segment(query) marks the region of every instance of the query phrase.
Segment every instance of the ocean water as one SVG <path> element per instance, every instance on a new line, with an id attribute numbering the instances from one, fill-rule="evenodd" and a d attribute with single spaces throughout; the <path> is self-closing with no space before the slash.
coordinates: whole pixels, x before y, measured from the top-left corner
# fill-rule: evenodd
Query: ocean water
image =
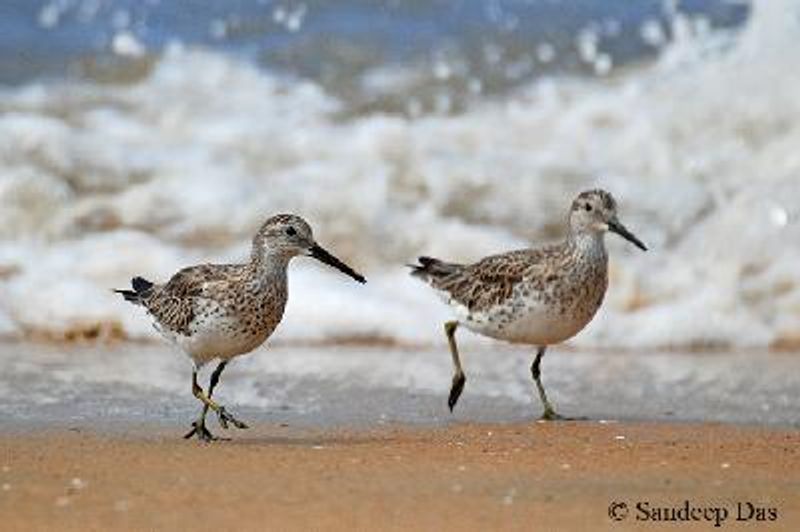
<path id="1" fill-rule="evenodd" d="M 109 292 L 137 274 L 161 282 L 182 265 L 245 259 L 253 232 L 271 213 L 296 212 L 310 220 L 320 242 L 369 277 L 364 287 L 305 258 L 292 264 L 289 307 L 274 342 L 382 341 L 405 345 L 441 344 L 447 309 L 422 285 L 409 278 L 403 265 L 422 253 L 465 262 L 493 252 L 562 238 L 566 210 L 574 194 L 587 187 L 604 186 L 619 199 L 622 221 L 651 247 L 647 254 L 610 235 L 611 281 L 606 303 L 592 324 L 571 343 L 589 348 L 797 347 L 800 343 L 800 95 L 800 4 L 791 1 L 723 2 L 494 1 L 490 2 L 196 2 L 80 0 L 18 1 L 0 5 L 0 333 L 8 338 L 156 338 L 145 315 Z M 484 341 L 464 334 L 465 343 Z"/>

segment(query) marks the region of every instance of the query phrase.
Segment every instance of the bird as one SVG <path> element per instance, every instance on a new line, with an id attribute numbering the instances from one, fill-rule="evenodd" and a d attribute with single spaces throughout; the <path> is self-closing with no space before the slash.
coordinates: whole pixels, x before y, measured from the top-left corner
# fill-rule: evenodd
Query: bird
<path id="1" fill-rule="evenodd" d="M 206 416 L 209 409 L 214 411 L 222 428 L 227 430 L 230 424 L 242 430 L 249 427 L 211 398 L 227 364 L 234 358 L 253 351 L 268 339 L 282 319 L 287 301 L 287 271 L 291 259 L 299 255 L 309 256 L 337 269 L 361 283 L 366 283 L 365 278 L 323 248 L 315 241 L 310 225 L 301 217 L 291 214 L 278 214 L 267 219 L 253 237 L 249 261 L 237 264 L 202 264 L 181 269 L 164 284 L 157 284 L 138 276 L 131 280 L 131 289 L 114 289 L 127 301 L 144 308 L 152 319 L 154 327 L 162 336 L 189 356 L 193 362 L 192 393 L 202 404 L 201 414 L 185 437 L 209 442 L 217 439 L 206 426 Z M 210 378 L 207 395 L 198 383 L 198 371 L 207 363 L 215 359 L 220 360 Z"/>
<path id="2" fill-rule="evenodd" d="M 572 201 L 568 216 L 568 231 L 565 239 L 559 243 L 488 256 L 472 264 L 460 264 L 423 256 L 418 258 L 418 263 L 410 265 L 411 275 L 430 285 L 452 309 L 456 318 L 446 322 L 444 327 L 451 354 L 454 372 L 447 405 L 452 413 L 464 388 L 466 381 L 455 337 L 456 331 L 461 324 L 474 333 L 513 343 L 536 346 L 536 354 L 530 369 L 543 409 L 541 420 L 568 419 L 557 413 L 548 398 L 541 380 L 541 363 L 548 346 L 566 341 L 580 332 L 593 318 L 602 304 L 608 284 L 608 259 L 604 236 L 610 230 L 645 252 L 648 248 L 618 220 L 616 201 L 610 193 L 600 188 L 581 192 Z"/>

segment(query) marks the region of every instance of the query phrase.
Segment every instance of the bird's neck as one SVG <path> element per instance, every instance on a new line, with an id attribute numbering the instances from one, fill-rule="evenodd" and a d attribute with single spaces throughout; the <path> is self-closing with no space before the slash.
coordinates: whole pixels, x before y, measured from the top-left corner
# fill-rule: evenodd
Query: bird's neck
<path id="1" fill-rule="evenodd" d="M 254 252 L 251 258 L 250 267 L 253 277 L 261 281 L 276 282 L 274 281 L 285 282 L 289 263 L 292 259 L 292 255 L 280 253 L 258 253 Z"/>
<path id="2" fill-rule="evenodd" d="M 580 232 L 571 232 L 567 238 L 567 245 L 573 253 L 587 260 L 596 261 L 603 261 L 607 260 L 607 254 L 604 241 L 604 233 L 595 231 L 582 231 Z"/>

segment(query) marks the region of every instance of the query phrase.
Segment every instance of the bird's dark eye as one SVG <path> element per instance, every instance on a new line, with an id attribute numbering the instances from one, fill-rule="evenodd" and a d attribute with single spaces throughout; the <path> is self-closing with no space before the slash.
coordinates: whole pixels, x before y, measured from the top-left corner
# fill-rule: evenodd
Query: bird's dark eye
<path id="1" fill-rule="evenodd" d="M 584 208 L 588 212 L 592 211 L 592 207 L 591 204 L 587 203 Z"/>
<path id="2" fill-rule="evenodd" d="M 296 235 L 296 231 L 293 226 L 292 228 L 290 225 L 285 231 L 285 233 L 289 236 L 294 236 Z"/>

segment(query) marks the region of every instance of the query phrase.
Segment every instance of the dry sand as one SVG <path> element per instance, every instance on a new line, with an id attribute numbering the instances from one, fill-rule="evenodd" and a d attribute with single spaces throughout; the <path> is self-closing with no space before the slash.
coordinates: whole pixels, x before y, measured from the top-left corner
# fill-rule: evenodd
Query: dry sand
<path id="1" fill-rule="evenodd" d="M 351 530 L 415 529 L 432 530 L 625 530 L 668 530 L 714 529 L 708 521 L 661 523 L 643 521 L 637 503 L 681 509 L 687 500 L 693 508 L 721 508 L 730 512 L 721 529 L 800 530 L 800 432 L 708 424 L 638 424 L 585 421 L 542 424 L 451 424 L 434 428 L 410 427 L 323 430 L 260 424 L 248 431 L 232 433 L 234 440 L 209 444 L 181 440 L 179 430 L 137 425 L 108 432 L 60 429 L 25 430 L 0 435 L 0 528 L 4 530 Z M 755 517 L 748 523 L 737 522 L 737 503 L 742 503 L 746 515 L 754 513 L 746 502 L 777 511 L 776 520 L 756 526 Z M 628 504 L 628 516 L 618 523 L 609 518 L 609 505 L 616 501 Z"/>

